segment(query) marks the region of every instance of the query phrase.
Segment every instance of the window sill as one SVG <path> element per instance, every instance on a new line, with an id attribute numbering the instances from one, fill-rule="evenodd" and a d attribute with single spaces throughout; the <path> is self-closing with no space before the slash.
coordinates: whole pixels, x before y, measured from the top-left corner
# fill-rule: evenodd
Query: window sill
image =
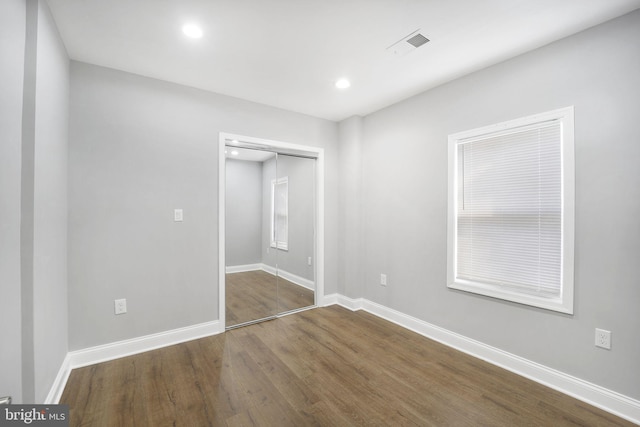
<path id="1" fill-rule="evenodd" d="M 571 302 L 563 301 L 563 297 L 548 297 L 529 295 L 508 289 L 503 288 L 498 286 L 464 280 L 457 279 L 447 285 L 448 288 L 472 293 L 513 302 L 526 305 L 567 314 L 573 314 L 573 309 L 572 298 L 564 297 Z"/>

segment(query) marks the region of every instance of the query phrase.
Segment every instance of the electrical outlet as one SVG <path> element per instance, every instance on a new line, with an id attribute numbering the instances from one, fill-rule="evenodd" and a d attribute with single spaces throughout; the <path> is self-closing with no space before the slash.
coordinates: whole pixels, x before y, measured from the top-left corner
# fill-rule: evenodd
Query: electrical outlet
<path id="1" fill-rule="evenodd" d="M 126 300 L 127 299 L 118 299 L 114 301 L 114 307 L 115 313 L 116 315 L 120 314 L 124 314 L 127 313 Z"/>
<path id="2" fill-rule="evenodd" d="M 387 275 L 385 274 L 381 274 L 380 277 L 380 285 L 385 286 L 387 286 Z"/>
<path id="3" fill-rule="evenodd" d="M 310 266 L 312 265 L 312 258 L 310 257 L 309 256 L 307 262 L 309 267 Z"/>
<path id="4" fill-rule="evenodd" d="M 595 346 L 607 349 L 611 349 L 611 332 L 605 330 L 595 328 Z"/>

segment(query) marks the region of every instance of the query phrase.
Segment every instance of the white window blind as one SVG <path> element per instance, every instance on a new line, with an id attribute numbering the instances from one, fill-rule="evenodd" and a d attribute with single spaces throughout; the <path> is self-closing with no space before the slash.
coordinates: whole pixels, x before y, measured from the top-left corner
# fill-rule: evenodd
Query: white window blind
<path id="1" fill-rule="evenodd" d="M 288 177 L 284 177 L 276 180 L 272 180 L 272 199 L 271 222 L 271 246 L 288 251 Z"/>
<path id="2" fill-rule="evenodd" d="M 458 197 L 457 227 L 458 231 L 457 278 L 514 288 L 533 294 L 559 296 L 561 291 L 561 225 L 562 213 L 561 190 L 561 125 L 557 120 L 527 127 L 502 136 L 496 136 L 459 144 Z"/>
<path id="3" fill-rule="evenodd" d="M 573 189 L 567 187 L 566 178 L 573 173 L 572 132 L 567 132 L 567 126 L 572 126 L 572 108 L 570 119 L 566 109 L 450 136 L 450 173 L 449 286 L 455 288 L 566 312 L 572 312 L 573 284 Z"/>

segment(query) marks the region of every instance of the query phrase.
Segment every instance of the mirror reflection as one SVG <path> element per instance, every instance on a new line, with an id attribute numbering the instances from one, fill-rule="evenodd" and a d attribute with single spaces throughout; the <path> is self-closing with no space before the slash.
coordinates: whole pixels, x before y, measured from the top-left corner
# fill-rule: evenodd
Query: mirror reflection
<path id="1" fill-rule="evenodd" d="M 314 263 L 315 233 L 314 203 L 315 199 L 315 160 L 271 152 L 228 146 L 226 150 L 226 249 L 226 326 L 231 327 L 273 317 L 279 314 L 314 305 L 315 301 Z"/>

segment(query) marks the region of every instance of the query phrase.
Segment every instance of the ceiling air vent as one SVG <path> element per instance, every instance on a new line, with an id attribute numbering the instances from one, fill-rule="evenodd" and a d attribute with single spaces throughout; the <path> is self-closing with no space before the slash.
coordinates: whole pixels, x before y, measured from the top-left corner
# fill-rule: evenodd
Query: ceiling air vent
<path id="1" fill-rule="evenodd" d="M 430 41 L 428 38 L 421 34 L 419 29 L 418 29 L 387 48 L 388 52 L 395 56 L 403 56 L 411 52 Z"/>
<path id="2" fill-rule="evenodd" d="M 412 45 L 416 48 L 417 48 L 429 42 L 429 39 L 427 38 L 423 35 L 419 33 L 415 35 L 406 40 L 406 42 Z"/>

